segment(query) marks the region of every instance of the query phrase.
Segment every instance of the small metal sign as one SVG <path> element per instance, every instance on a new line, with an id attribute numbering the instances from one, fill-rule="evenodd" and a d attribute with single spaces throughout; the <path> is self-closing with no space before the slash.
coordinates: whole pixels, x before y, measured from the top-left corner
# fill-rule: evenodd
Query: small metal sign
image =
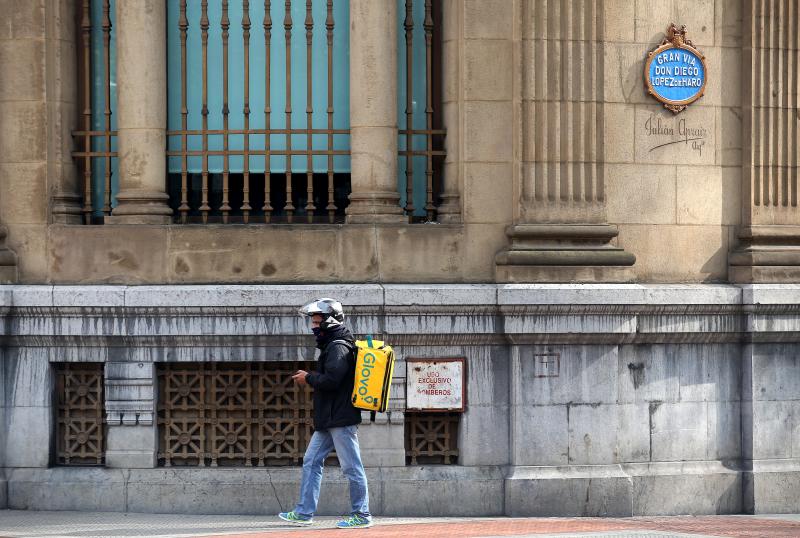
<path id="1" fill-rule="evenodd" d="M 539 378 L 548 377 L 559 377 L 560 365 L 560 353 L 543 353 L 534 355 L 535 365 L 535 377 Z"/>
<path id="2" fill-rule="evenodd" d="M 668 109 L 677 114 L 702 96 L 705 90 L 707 69 L 704 55 L 700 53 L 686 37 L 686 25 L 678 29 L 675 24 L 671 24 L 661 45 L 649 53 L 644 69 L 645 83 L 649 93 L 662 103 Z"/>
<path id="3" fill-rule="evenodd" d="M 410 358 L 406 361 L 407 367 L 406 390 L 406 408 L 410 410 L 441 411 L 464 411 L 466 403 L 465 364 L 465 358 L 429 359 L 416 359 Z"/>

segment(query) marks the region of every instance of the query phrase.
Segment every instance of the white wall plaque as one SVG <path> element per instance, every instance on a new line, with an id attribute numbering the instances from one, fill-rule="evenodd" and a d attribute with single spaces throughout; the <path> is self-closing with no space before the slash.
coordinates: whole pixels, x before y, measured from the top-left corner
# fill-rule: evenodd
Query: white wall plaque
<path id="1" fill-rule="evenodd" d="M 466 405 L 465 358 L 441 359 L 415 359 L 411 358 L 406 360 L 407 366 L 406 393 L 406 409 L 414 410 L 464 411 Z"/>

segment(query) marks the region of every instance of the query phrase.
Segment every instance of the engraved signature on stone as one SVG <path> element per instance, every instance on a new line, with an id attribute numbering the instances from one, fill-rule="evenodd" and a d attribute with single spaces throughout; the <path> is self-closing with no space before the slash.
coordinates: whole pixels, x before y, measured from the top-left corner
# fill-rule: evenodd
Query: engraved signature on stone
<path id="1" fill-rule="evenodd" d="M 678 139 L 665 142 L 654 146 L 649 149 L 650 152 L 663 147 L 682 143 L 689 146 L 701 156 L 708 132 L 704 127 L 695 127 L 688 125 L 686 119 L 682 118 L 677 121 L 677 126 L 674 121 L 665 120 L 652 114 L 645 122 L 645 134 L 648 136 L 656 136 L 679 137 Z"/>

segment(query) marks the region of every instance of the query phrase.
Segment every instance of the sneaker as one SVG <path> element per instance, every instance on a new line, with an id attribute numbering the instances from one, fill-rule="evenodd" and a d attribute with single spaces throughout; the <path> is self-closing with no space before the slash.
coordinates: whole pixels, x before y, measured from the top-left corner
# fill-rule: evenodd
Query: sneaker
<path id="1" fill-rule="evenodd" d="M 365 518 L 357 514 L 354 514 L 350 516 L 343 519 L 337 523 L 336 527 L 341 529 L 345 529 L 366 528 L 373 526 L 373 522 L 371 518 Z"/>
<path id="2" fill-rule="evenodd" d="M 312 518 L 307 518 L 300 515 L 293 511 L 288 512 L 282 512 L 278 514 L 279 518 L 287 522 L 300 526 L 308 526 L 312 525 Z"/>

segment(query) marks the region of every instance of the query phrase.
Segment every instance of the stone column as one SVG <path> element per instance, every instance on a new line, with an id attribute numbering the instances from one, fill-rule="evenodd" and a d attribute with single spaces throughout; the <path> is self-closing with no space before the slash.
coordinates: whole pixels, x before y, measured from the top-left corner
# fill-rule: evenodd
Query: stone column
<path id="1" fill-rule="evenodd" d="M 461 81 L 460 48 L 463 42 L 460 32 L 463 2 L 459 0 L 445 0 L 442 2 L 443 16 L 442 36 L 443 82 L 442 116 L 447 133 L 445 140 L 446 154 L 444 168 L 443 190 L 441 196 L 442 202 L 437 211 L 438 221 L 444 223 L 462 222 L 460 158 L 459 146 L 461 133 L 459 127 L 460 113 L 462 102 L 460 89 Z"/>
<path id="2" fill-rule="evenodd" d="M 49 127 L 48 146 L 47 175 L 49 182 L 51 222 L 69 224 L 80 224 L 82 220 L 82 213 L 79 175 L 75 161 L 72 156 L 73 145 L 72 132 L 77 126 L 78 88 L 77 78 L 78 68 L 76 46 L 78 38 L 75 21 L 76 2 L 72 0 L 58 0 L 46 3 L 46 86 L 48 94 L 47 113 Z"/>
<path id="3" fill-rule="evenodd" d="M 731 281 L 744 283 L 755 282 L 771 283 L 800 281 L 800 212 L 798 208 L 798 167 L 800 163 L 797 113 L 800 105 L 798 93 L 800 52 L 797 24 L 798 14 L 796 3 L 777 0 L 746 3 L 743 20 L 743 59 L 742 111 L 743 123 L 742 226 L 739 233 L 740 245 L 729 257 Z"/>
<path id="4" fill-rule="evenodd" d="M 522 38 L 521 49 L 522 74 L 521 87 L 521 149 L 520 198 L 516 223 L 506 231 L 512 245 L 496 256 L 496 278 L 501 282 L 600 281 L 629 281 L 634 277 L 630 267 L 635 261 L 635 256 L 610 244 L 617 234 L 617 228 L 606 223 L 603 158 L 603 58 L 602 35 L 603 16 L 597 3 L 578 0 L 539 0 L 521 3 Z"/>
<path id="5" fill-rule="evenodd" d="M 117 206 L 108 222 L 122 224 L 164 224 L 170 222 L 172 212 L 166 203 L 168 197 L 165 191 L 166 177 L 166 130 L 167 120 L 166 101 L 167 97 L 166 80 L 166 6 L 164 0 L 118 0 L 116 7 L 118 108 L 118 138 L 120 181 L 120 191 L 117 196 Z"/>
<path id="6" fill-rule="evenodd" d="M 347 221 L 351 223 L 378 222 L 404 222 L 405 218 L 399 204 L 397 181 L 397 60 L 396 3 L 371 0 L 350 0 L 350 111 L 351 133 L 351 187 L 350 204 L 347 209 Z"/>
<path id="7" fill-rule="evenodd" d="M 155 370 L 153 362 L 107 362 L 105 369 L 105 391 L 108 432 L 106 452 L 106 463 L 107 467 L 130 468 L 152 468 L 156 466 L 157 437 L 157 422 L 154 418 L 155 414 Z"/>

